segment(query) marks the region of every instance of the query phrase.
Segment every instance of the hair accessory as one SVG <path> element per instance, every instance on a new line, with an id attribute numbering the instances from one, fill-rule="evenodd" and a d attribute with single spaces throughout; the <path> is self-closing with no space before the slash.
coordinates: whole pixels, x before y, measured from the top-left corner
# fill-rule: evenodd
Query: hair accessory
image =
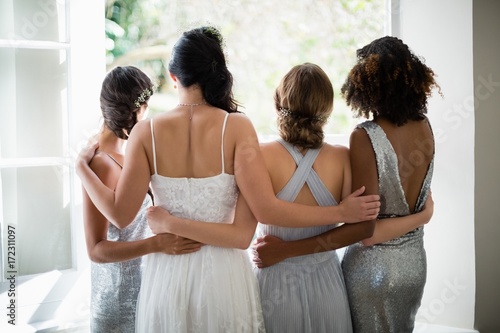
<path id="1" fill-rule="evenodd" d="M 203 27 L 202 30 L 204 34 L 216 39 L 222 47 L 224 40 L 221 34 L 218 29 L 212 26 L 205 26 L 207 27 Z"/>
<path id="2" fill-rule="evenodd" d="M 145 102 L 147 98 L 149 98 L 153 93 L 153 87 L 148 88 L 144 89 L 137 99 L 134 101 L 134 105 L 138 108 L 142 105 L 141 104 Z"/>
<path id="3" fill-rule="evenodd" d="M 296 113 L 291 112 L 289 109 L 287 109 L 280 107 L 278 111 L 283 117 L 288 117 L 288 116 L 297 118 L 301 117 L 301 115 Z M 304 117 L 306 118 L 310 118 L 311 120 L 318 121 L 326 121 L 328 117 L 324 116 L 317 116 L 315 117 Z"/>
<path id="4" fill-rule="evenodd" d="M 293 113 L 288 109 L 287 109 L 280 107 L 279 110 L 279 114 L 280 112 L 281 116 L 287 117 L 285 116 L 293 116 Z"/>

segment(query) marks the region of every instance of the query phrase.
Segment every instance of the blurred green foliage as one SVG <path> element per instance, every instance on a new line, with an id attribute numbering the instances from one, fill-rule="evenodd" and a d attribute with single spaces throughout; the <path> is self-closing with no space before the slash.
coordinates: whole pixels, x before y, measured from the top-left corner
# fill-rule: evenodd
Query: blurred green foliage
<path id="1" fill-rule="evenodd" d="M 386 19 L 385 0 L 307 0 L 295 1 L 273 0 L 262 1 L 252 0 L 106 0 L 106 10 L 107 64 L 109 69 L 118 65 L 134 65 L 146 71 L 158 83 L 158 91 L 153 97 L 150 104 L 153 113 L 167 111 L 176 104 L 176 96 L 166 70 L 171 48 L 182 32 L 200 25 L 210 24 L 219 28 L 225 38 L 226 53 L 229 67 L 235 79 L 235 96 L 244 107 L 243 111 L 251 118 L 258 132 L 265 135 L 274 133 L 275 114 L 272 96 L 275 88 L 281 79 L 292 66 L 306 62 L 316 63 L 324 69 L 332 81 L 336 93 L 334 113 L 325 128 L 328 134 L 348 134 L 356 122 L 340 95 L 340 88 L 355 60 L 355 50 L 383 35 Z"/>

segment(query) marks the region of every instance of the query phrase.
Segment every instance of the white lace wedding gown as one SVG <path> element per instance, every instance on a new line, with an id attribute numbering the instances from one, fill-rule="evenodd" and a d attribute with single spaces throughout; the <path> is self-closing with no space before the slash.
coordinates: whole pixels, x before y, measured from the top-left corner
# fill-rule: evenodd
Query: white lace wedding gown
<path id="1" fill-rule="evenodd" d="M 263 320 L 259 296 L 259 288 L 246 251 L 236 249 L 211 246 L 204 246 L 198 251 L 190 254 L 178 255 L 170 255 L 158 253 L 148 255 L 145 259 L 141 288 L 137 304 L 136 325 L 136 333 L 185 332 L 264 332 Z M 153 121 L 151 121 L 155 174 L 150 178 L 156 205 L 164 208 L 174 215 L 195 220 L 225 223 L 232 223 L 238 191 L 234 176 L 224 172 L 223 142 L 222 147 L 222 173 L 216 176 L 204 178 L 172 178 L 159 175 L 156 169 L 156 156 L 154 140 Z M 222 132 L 223 137 L 227 119 L 226 115 Z"/>

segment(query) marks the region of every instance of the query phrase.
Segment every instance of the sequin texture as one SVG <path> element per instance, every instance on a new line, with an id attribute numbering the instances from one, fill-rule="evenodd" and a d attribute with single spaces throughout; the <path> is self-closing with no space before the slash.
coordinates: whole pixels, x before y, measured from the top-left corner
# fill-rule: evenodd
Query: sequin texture
<path id="1" fill-rule="evenodd" d="M 91 263 L 91 317 L 90 324 L 92 333 L 111 333 L 109 332 L 132 333 L 135 331 L 135 320 L 136 304 L 141 282 L 141 258 L 137 258 L 132 260 L 114 263 Z M 149 195 L 147 195 L 138 214 L 132 223 L 124 229 L 119 229 L 110 223 L 108 229 L 107 239 L 111 241 L 130 241 L 143 239 L 152 235 L 146 220 L 146 210 L 152 203 Z"/>
<path id="2" fill-rule="evenodd" d="M 419 227 L 411 232 L 392 240 L 372 246 L 364 246 L 360 243 L 351 245 L 346 251 L 342 264 L 351 310 L 354 332 L 412 333 L 414 326 L 415 315 L 420 305 L 426 280 L 426 255 L 423 242 L 423 227 Z M 405 198 L 399 175 L 397 157 L 392 146 L 381 127 L 372 121 L 367 121 L 357 126 L 366 131 L 371 141 L 375 154 L 379 179 L 379 193 L 381 197 L 381 208 L 379 218 L 384 218 L 409 215 L 410 211 Z M 416 213 L 422 209 L 429 191 L 433 172 L 433 159 L 432 159 L 422 186 L 415 209 Z"/>

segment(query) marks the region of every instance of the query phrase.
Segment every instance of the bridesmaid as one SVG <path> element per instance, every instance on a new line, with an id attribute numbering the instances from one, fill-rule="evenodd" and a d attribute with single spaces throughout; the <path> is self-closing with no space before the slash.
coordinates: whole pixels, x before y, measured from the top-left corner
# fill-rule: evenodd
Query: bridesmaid
<path id="1" fill-rule="evenodd" d="M 170 254 L 178 254 L 194 252 L 201 248 L 199 243 L 170 234 L 151 235 L 146 219 L 146 210 L 152 203 L 151 195 L 146 195 L 137 216 L 127 225 L 116 226 L 105 218 L 92 202 L 83 188 L 83 203 L 84 227 L 87 250 L 91 263 L 91 331 L 95 333 L 102 332 L 134 332 L 135 322 L 136 303 L 141 281 L 141 256 L 154 252 L 162 252 Z M 125 142 L 136 123 L 144 117 L 147 111 L 149 97 L 153 94 L 153 84 L 147 75 L 133 66 L 115 67 L 108 73 L 102 83 L 100 102 L 104 123 L 97 137 L 100 147 L 89 166 L 109 188 L 114 189 L 122 168 L 124 156 L 123 149 Z"/>
<path id="2" fill-rule="evenodd" d="M 343 259 L 343 267 L 355 332 L 409 333 L 413 331 L 415 316 L 420 305 L 426 279 L 426 255 L 423 242 L 423 222 L 413 216 L 421 211 L 429 195 L 434 163 L 434 140 L 429 121 L 425 115 L 427 111 L 427 100 L 433 88 L 438 88 L 434 72 L 421 61 L 400 39 L 393 37 L 384 37 L 374 41 L 357 51 L 358 61 L 351 70 L 341 90 L 346 102 L 358 115 L 372 120 L 363 122 L 352 132 L 350 147 L 351 162 L 354 186 L 365 185 L 367 193 L 381 195 L 381 207 L 373 236 L 348 248 Z M 394 220 L 399 216 L 409 216 L 405 219 Z"/>
<path id="3" fill-rule="evenodd" d="M 255 270 L 260 284 L 263 310 L 267 332 L 352 332 L 351 319 L 344 280 L 335 250 L 372 236 L 375 225 L 375 220 L 352 224 L 317 226 L 315 219 L 308 219 L 308 228 L 287 228 L 275 225 L 258 223 L 258 238 L 254 247 L 254 261 L 259 269 Z M 333 146 L 323 142 L 323 126 L 333 107 L 333 90 L 327 76 L 318 66 L 305 64 L 293 68 L 283 79 L 275 94 L 275 102 L 278 113 L 278 126 L 281 137 L 278 141 L 262 145 L 262 150 L 277 197 L 285 200 L 314 205 L 335 205 L 349 193 L 351 188 L 351 169 L 348 148 L 340 146 Z M 432 208 L 411 217 L 402 217 L 394 220 L 416 219 L 422 223 L 428 222 L 432 214 Z M 355 187 L 362 184 L 353 179 Z M 286 220 L 281 223 L 286 227 Z"/>
<path id="4" fill-rule="evenodd" d="M 285 75 L 276 89 L 274 97 L 275 106 L 278 117 L 278 127 L 280 138 L 276 141 L 262 144 L 261 148 L 272 183 L 275 195 L 282 200 L 315 206 L 335 206 L 351 192 L 351 175 L 348 148 L 341 146 L 336 146 L 325 143 L 323 129 L 333 109 L 334 91 L 328 75 L 318 66 L 310 63 L 295 66 Z M 287 332 L 308 333 L 352 333 L 351 317 L 340 263 L 335 250 L 288 259 L 267 269 L 254 269 L 259 282 L 266 332 L 271 333 Z M 259 223 L 257 231 L 258 235 L 272 235 L 287 241 L 294 241 L 315 236 L 329 230 L 336 228 L 337 224 L 322 226 L 314 226 L 314 220 L 307 220 L 309 227 L 295 228 Z M 352 224 L 351 231 L 353 242 L 371 236 L 373 229 L 373 225 L 370 221 Z"/>

